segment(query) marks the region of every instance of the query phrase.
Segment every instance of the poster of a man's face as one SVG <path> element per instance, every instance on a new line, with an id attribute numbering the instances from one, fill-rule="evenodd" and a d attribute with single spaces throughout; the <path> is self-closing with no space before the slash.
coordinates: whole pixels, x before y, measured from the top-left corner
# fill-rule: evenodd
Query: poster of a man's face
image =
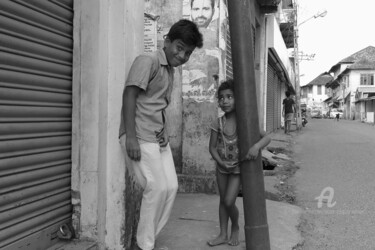
<path id="1" fill-rule="evenodd" d="M 215 0 L 191 0 L 191 15 L 192 21 L 196 23 L 198 27 L 202 27 L 207 28 L 207 27 L 210 23 L 212 19 L 214 14 L 214 10 Z"/>

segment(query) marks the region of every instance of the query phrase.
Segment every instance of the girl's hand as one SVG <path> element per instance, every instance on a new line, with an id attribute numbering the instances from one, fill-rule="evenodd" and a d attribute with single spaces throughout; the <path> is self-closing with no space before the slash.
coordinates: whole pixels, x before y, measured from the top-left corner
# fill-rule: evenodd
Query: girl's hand
<path id="1" fill-rule="evenodd" d="M 239 162 L 224 162 L 226 161 L 222 162 L 222 164 L 220 164 L 221 167 L 225 169 L 229 169 L 234 168 L 238 166 L 239 166 Z"/>
<path id="2" fill-rule="evenodd" d="M 246 155 L 244 160 L 253 160 L 257 158 L 259 153 L 260 148 L 256 144 L 251 147 Z"/>

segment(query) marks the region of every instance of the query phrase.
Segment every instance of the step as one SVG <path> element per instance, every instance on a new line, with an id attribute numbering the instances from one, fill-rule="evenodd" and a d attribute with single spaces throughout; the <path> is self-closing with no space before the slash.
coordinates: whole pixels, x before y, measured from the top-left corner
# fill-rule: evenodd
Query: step
<path id="1" fill-rule="evenodd" d="M 64 241 L 61 240 L 55 244 L 47 249 L 45 250 L 99 250 L 98 246 L 96 242 L 82 240 Z"/>

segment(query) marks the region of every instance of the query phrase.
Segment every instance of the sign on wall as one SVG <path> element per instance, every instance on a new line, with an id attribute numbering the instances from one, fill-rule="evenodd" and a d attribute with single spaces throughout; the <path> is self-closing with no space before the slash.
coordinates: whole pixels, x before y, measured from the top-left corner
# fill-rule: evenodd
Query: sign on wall
<path id="1" fill-rule="evenodd" d="M 159 18 L 159 16 L 153 16 L 149 14 L 145 13 L 144 16 L 144 52 L 147 53 L 152 52 L 157 50 L 157 22 Z"/>
<path id="2" fill-rule="evenodd" d="M 220 47 L 220 26 L 224 23 L 226 16 L 220 14 L 225 6 L 218 0 L 205 1 L 203 0 L 183 0 L 183 18 L 188 19 L 196 23 L 204 38 L 204 43 L 203 48 L 195 50 L 190 59 L 182 68 L 183 75 L 182 82 L 182 94 L 184 99 L 191 99 L 197 102 L 215 102 L 215 96 L 219 81 L 223 80 L 223 58 L 224 51 Z"/>

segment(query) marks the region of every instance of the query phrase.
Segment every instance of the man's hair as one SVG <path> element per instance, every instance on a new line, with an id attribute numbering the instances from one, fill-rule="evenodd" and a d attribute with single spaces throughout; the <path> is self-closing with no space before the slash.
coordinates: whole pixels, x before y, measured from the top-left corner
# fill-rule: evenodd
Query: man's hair
<path id="1" fill-rule="evenodd" d="M 220 92 L 224 90 L 227 90 L 228 89 L 233 91 L 234 93 L 234 83 L 233 79 L 229 79 L 227 80 L 222 82 L 218 88 L 217 94 L 218 96 Z"/>
<path id="2" fill-rule="evenodd" d="M 286 97 L 289 97 L 290 96 L 290 92 L 288 91 L 285 92 Z"/>
<path id="3" fill-rule="evenodd" d="M 200 49 L 203 45 L 203 37 L 195 23 L 189 20 L 185 19 L 182 19 L 177 22 L 173 24 L 168 33 L 167 36 L 171 41 L 172 42 L 177 39 L 181 39 L 183 43 L 190 46 L 192 45 Z"/>
<path id="4" fill-rule="evenodd" d="M 211 6 L 214 11 L 215 1 L 216 0 L 211 0 Z M 191 9 L 193 6 L 194 0 L 191 0 Z"/>

